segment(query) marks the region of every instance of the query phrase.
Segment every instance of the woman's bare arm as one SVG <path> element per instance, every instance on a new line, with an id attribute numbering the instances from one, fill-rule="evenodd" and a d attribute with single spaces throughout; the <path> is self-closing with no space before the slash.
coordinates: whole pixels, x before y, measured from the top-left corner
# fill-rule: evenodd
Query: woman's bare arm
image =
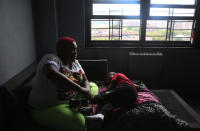
<path id="1" fill-rule="evenodd" d="M 90 89 L 90 84 L 86 76 L 84 76 L 85 78 L 85 80 L 83 84 L 84 84 L 84 88 L 88 89 L 89 91 Z"/>
<path id="2" fill-rule="evenodd" d="M 43 69 L 44 72 L 49 80 L 58 85 L 60 85 L 65 86 L 74 90 L 78 92 L 79 92 L 87 97 L 87 98 L 92 99 L 93 97 L 93 96 L 90 91 L 90 89 L 86 88 L 84 88 L 74 82 L 63 74 L 57 70 L 57 68 L 50 64 L 48 64 L 44 66 Z"/>

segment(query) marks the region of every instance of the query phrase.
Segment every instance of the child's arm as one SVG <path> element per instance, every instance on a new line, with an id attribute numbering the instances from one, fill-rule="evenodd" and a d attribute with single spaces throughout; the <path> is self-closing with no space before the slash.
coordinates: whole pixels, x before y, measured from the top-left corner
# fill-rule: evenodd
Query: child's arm
<path id="1" fill-rule="evenodd" d="M 116 85 L 117 83 L 117 79 L 113 80 L 112 80 L 108 86 L 108 90 L 112 90 Z"/>

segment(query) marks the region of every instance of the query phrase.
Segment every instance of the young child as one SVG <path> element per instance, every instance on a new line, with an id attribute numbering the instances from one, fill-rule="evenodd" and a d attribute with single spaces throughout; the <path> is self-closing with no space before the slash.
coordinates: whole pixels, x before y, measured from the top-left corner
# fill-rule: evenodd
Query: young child
<path id="1" fill-rule="evenodd" d="M 107 75 L 107 80 L 108 85 L 106 89 L 103 90 L 105 91 L 100 91 L 100 94 L 95 96 L 94 95 L 93 103 L 102 104 L 109 103 L 113 105 L 115 107 L 119 107 L 124 106 L 131 105 L 136 101 L 137 97 L 137 93 L 135 85 L 130 79 L 123 74 L 121 73 L 109 72 Z"/>
<path id="2" fill-rule="evenodd" d="M 133 82 L 127 77 L 123 74 L 121 73 L 109 72 L 107 75 L 107 83 L 109 84 L 108 87 L 103 90 L 100 91 L 100 94 L 96 95 L 92 101 L 91 102 L 95 104 L 98 104 L 98 108 L 96 112 L 98 114 L 90 116 L 85 116 L 87 123 L 94 123 L 92 124 L 88 124 L 95 126 L 90 128 L 101 128 L 101 125 L 100 125 L 103 121 L 107 124 L 112 121 L 116 120 L 116 118 L 133 106 L 137 99 L 137 93 L 136 88 Z"/>

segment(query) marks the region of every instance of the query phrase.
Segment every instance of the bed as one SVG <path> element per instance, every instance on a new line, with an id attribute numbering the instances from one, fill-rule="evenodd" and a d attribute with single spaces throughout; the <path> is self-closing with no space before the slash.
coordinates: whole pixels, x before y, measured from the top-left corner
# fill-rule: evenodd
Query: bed
<path id="1" fill-rule="evenodd" d="M 136 109 L 131 109 L 125 113 L 117 120 L 107 127 L 104 127 L 103 130 L 107 131 L 111 130 L 120 131 L 125 131 L 123 130 L 130 131 L 134 130 L 147 131 L 145 130 L 154 131 L 165 131 L 178 130 L 193 131 L 200 130 L 200 117 L 175 91 L 171 89 L 150 89 L 151 92 L 157 96 L 161 101 L 161 105 L 152 105 L 145 107 L 141 107 L 139 104 L 138 109 L 136 105 Z M 96 81 L 96 82 L 99 86 L 101 89 L 101 85 L 104 89 L 105 86 L 101 84 L 103 83 L 102 82 Z M 142 88 L 146 88 L 149 89 L 141 80 L 142 84 Z M 181 128 L 177 127 L 177 125 L 171 124 L 176 122 L 178 126 L 182 126 Z M 136 84 L 139 80 L 133 80 Z M 150 106 L 150 110 L 146 110 L 146 108 L 149 108 Z M 144 110 L 141 112 L 137 110 Z M 149 103 L 145 104 L 148 105 Z M 184 127 L 189 126 L 186 128 Z"/>
<path id="2" fill-rule="evenodd" d="M 29 91 L 31 87 L 30 85 L 30 81 L 35 72 L 35 67 L 36 69 L 37 62 L 31 65 L 24 70 L 6 83 L 2 86 L 0 91 L 3 102 L 1 104 L 3 108 L 0 110 L 2 115 L 4 115 L 3 122 L 4 127 L 8 130 L 8 129 L 33 130 L 43 131 L 48 130 L 50 129 L 46 129 L 38 125 L 31 119 L 27 109 L 28 108 L 27 101 L 27 96 Z M 191 128 L 190 130 L 200 130 L 200 118 L 198 114 L 177 94 L 174 90 L 165 89 L 159 90 L 161 89 L 153 89 L 155 90 L 150 90 L 154 93 L 161 99 L 163 106 L 167 108 L 171 113 L 184 120 L 188 122 Z M 106 72 L 108 72 L 108 61 L 105 59 L 101 60 L 81 60 L 80 62 L 83 67 L 84 68 L 89 80 L 94 81 L 98 84 L 102 86 L 102 82 L 105 77 Z"/>

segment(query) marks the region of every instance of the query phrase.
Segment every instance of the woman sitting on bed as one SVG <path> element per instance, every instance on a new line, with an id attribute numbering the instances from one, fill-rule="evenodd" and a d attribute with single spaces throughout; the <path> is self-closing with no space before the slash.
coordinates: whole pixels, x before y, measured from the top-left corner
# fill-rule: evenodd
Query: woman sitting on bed
<path id="1" fill-rule="evenodd" d="M 90 90 L 90 84 L 88 81 L 84 71 L 76 58 L 77 56 L 77 45 L 75 40 L 69 37 L 63 37 L 59 39 L 59 40 L 56 46 L 57 55 L 53 54 L 48 54 L 43 57 L 40 61 L 38 65 L 36 74 L 33 79 L 32 84 L 32 89 L 30 93 L 28 102 L 31 108 L 32 116 L 37 122 L 43 126 L 50 128 L 53 128 L 61 130 L 78 131 L 85 131 L 86 129 L 85 119 L 83 115 L 77 111 L 70 108 L 68 104 L 70 100 L 74 98 L 79 94 L 89 99 L 94 98 Z"/>

